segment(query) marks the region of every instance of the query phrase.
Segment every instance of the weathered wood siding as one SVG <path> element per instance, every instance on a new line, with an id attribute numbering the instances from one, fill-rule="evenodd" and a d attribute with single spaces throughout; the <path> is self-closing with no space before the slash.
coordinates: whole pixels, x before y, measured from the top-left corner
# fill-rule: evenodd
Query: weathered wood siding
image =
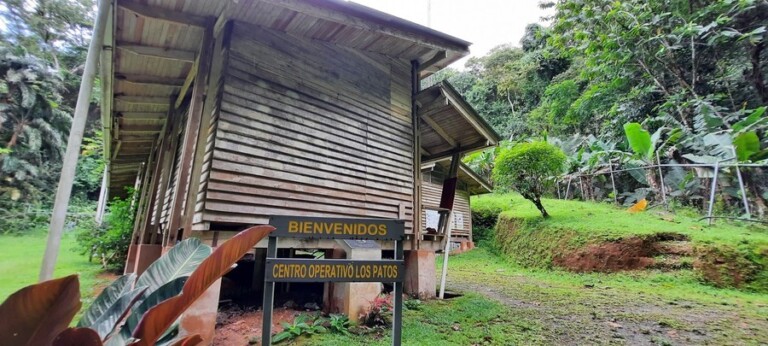
<path id="1" fill-rule="evenodd" d="M 156 203 L 162 205 L 159 223 L 159 229 L 166 230 L 168 226 L 170 210 L 173 202 L 173 191 L 175 191 L 180 171 L 182 146 L 179 144 L 183 139 L 185 126 L 183 126 L 188 118 L 185 111 L 184 110 L 185 115 L 180 118 L 178 123 L 174 124 L 175 128 L 171 134 L 172 136 L 176 136 L 175 142 L 177 144 L 174 149 L 171 170 L 168 177 L 169 180 L 165 191 L 158 191 L 158 193 L 162 193 L 162 203 Z M 184 196 L 180 196 L 180 198 L 184 198 Z"/>
<path id="2" fill-rule="evenodd" d="M 202 125 L 202 131 L 201 135 L 206 138 L 200 177 L 195 206 L 194 205 L 193 228 L 200 230 L 207 230 L 209 225 L 203 222 L 203 218 L 205 211 L 206 194 L 208 189 L 208 184 L 210 177 L 220 112 L 222 102 L 224 81 L 226 80 L 230 49 L 230 44 L 232 32 L 232 23 L 228 23 L 215 39 L 215 45 L 213 53 L 211 71 L 209 77 L 209 86 L 203 111 L 205 115 L 209 115 L 210 120 Z M 207 119 L 204 115 L 203 119 Z"/>
<path id="3" fill-rule="evenodd" d="M 454 200 L 454 211 L 462 213 L 463 217 L 463 222 L 461 227 L 452 229 L 452 235 L 459 237 L 464 237 L 471 238 L 471 232 L 472 228 L 471 221 L 471 214 L 469 194 L 461 182 L 459 182 Z M 423 172 L 422 195 L 422 202 L 425 208 L 430 207 L 435 208 L 439 207 L 442 191 L 442 175 Z M 424 210 L 422 216 L 422 227 L 426 230 L 426 210 Z"/>
<path id="4" fill-rule="evenodd" d="M 233 30 L 219 113 L 212 142 L 213 149 L 203 172 L 208 180 L 198 207 L 200 214 L 198 222 L 214 224 L 266 224 L 268 215 L 289 215 L 402 218 L 410 221 L 412 214 L 412 135 L 410 115 L 410 63 L 307 39 L 297 38 L 277 31 L 236 23 Z"/>

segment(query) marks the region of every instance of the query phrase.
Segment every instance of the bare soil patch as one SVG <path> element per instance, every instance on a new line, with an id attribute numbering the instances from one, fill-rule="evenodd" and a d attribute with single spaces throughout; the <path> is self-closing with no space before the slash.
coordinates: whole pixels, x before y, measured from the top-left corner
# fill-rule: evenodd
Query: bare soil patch
<path id="1" fill-rule="evenodd" d="M 236 346 L 249 345 L 249 341 L 255 338 L 260 344 L 262 332 L 263 311 L 259 310 L 247 309 L 244 310 L 238 307 L 229 307 L 220 309 L 217 318 L 217 322 L 215 335 L 213 345 L 230 346 Z M 282 322 L 292 323 L 296 316 L 304 312 L 285 308 L 275 308 L 273 311 L 273 321 L 272 332 L 277 333 L 283 331 Z"/>
<path id="2" fill-rule="evenodd" d="M 587 245 L 586 247 L 557 256 L 553 259 L 554 265 L 576 272 L 614 272 L 630 270 L 639 270 L 666 265 L 662 263 L 657 263 L 656 256 L 664 256 L 685 257 L 691 255 L 693 250 L 686 235 L 671 233 L 660 233 L 650 237 L 630 237 L 615 241 L 609 241 Z M 675 269 L 673 264 L 670 269 Z"/>

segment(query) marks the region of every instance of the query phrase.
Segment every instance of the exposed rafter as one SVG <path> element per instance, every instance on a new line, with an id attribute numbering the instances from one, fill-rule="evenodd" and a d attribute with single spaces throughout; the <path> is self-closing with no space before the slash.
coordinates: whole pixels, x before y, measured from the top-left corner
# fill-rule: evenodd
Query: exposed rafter
<path id="1" fill-rule="evenodd" d="M 178 109 L 181 105 L 186 97 L 187 93 L 190 91 L 190 87 L 195 79 L 197 75 L 197 71 L 199 66 L 199 56 L 198 56 L 191 68 L 186 78 L 180 91 L 174 104 L 174 108 Z"/>
<path id="2" fill-rule="evenodd" d="M 456 141 L 450 136 L 447 133 L 443 128 L 428 115 L 422 115 L 421 118 L 442 138 L 452 147 L 456 147 L 457 145 Z"/>
<path id="3" fill-rule="evenodd" d="M 447 57 L 447 54 L 445 50 L 441 51 L 438 51 L 432 58 L 419 64 L 419 72 L 421 72 L 427 70 L 438 70 L 434 68 L 433 69 L 433 65 L 443 60 Z"/>
<path id="4" fill-rule="evenodd" d="M 167 119 L 166 113 L 137 112 L 120 112 L 115 116 L 122 122 L 143 122 L 158 123 L 163 124 Z"/>
<path id="5" fill-rule="evenodd" d="M 431 155 L 422 157 L 422 161 L 425 162 L 433 161 L 445 158 L 453 155 L 457 153 L 463 154 L 470 153 L 477 150 L 486 148 L 490 145 L 487 140 L 481 140 L 474 143 L 470 144 L 466 146 L 462 145 L 461 148 L 455 148 Z"/>
<path id="6" fill-rule="evenodd" d="M 147 75 L 127 74 L 119 74 L 114 77 L 118 80 L 134 84 L 152 85 L 174 87 L 181 87 L 184 83 L 184 79 L 179 78 L 165 77 L 151 76 Z"/>
<path id="7" fill-rule="evenodd" d="M 174 23 L 201 27 L 205 27 L 209 19 L 207 17 L 199 16 L 161 7 L 145 5 L 140 3 L 135 0 L 120 0 L 118 3 L 119 7 L 123 8 L 143 17 L 166 21 Z"/>
<path id="8" fill-rule="evenodd" d="M 152 57 L 178 61 L 191 62 L 195 59 L 196 52 L 158 47 L 148 46 L 125 42 L 117 42 L 117 48 L 119 49 L 131 52 L 135 54 Z"/>
<path id="9" fill-rule="evenodd" d="M 396 20 L 384 15 L 371 12 L 368 8 L 349 2 L 325 2 L 322 7 L 310 1 L 290 0 L 260 0 L 267 3 L 318 18 L 360 29 L 375 32 L 425 46 L 442 50 L 453 50 L 461 52 L 468 51 L 469 43 L 440 33 L 427 28 L 417 26 L 412 23 L 402 20 L 397 27 L 392 22 Z M 416 31 L 432 31 L 431 35 L 423 34 Z M 410 29 L 401 29 L 409 25 Z"/>
<path id="10" fill-rule="evenodd" d="M 115 100 L 122 102 L 137 104 L 143 104 L 162 105 L 167 106 L 169 101 L 166 97 L 139 96 L 134 96 L 116 95 Z"/>

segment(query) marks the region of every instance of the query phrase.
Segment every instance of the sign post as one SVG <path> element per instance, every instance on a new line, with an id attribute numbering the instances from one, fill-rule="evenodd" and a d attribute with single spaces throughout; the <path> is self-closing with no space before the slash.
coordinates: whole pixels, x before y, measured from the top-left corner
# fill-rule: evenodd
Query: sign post
<path id="1" fill-rule="evenodd" d="M 396 346 L 401 345 L 402 310 L 403 304 L 403 282 L 405 274 L 403 245 L 404 237 L 404 221 L 388 219 L 355 219 L 276 216 L 270 218 L 270 224 L 277 229 L 269 235 L 264 284 L 262 345 L 270 345 L 275 282 L 385 282 L 394 284 L 392 342 Z M 298 259 L 277 258 L 277 243 L 279 237 L 313 239 L 349 239 L 395 241 L 395 260 Z"/>

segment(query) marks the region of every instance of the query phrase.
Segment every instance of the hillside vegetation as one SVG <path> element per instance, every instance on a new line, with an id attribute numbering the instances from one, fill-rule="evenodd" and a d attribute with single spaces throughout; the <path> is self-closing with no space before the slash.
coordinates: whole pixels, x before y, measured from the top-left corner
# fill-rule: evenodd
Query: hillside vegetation
<path id="1" fill-rule="evenodd" d="M 607 204 L 549 199 L 543 200 L 552 217 L 544 220 L 535 207 L 516 194 L 493 194 L 472 199 L 472 210 L 479 215 L 498 214 L 498 221 L 486 244 L 505 256 L 524 266 L 540 268 L 559 267 L 578 272 L 612 272 L 625 270 L 654 269 L 666 271 L 692 271 L 698 278 L 711 285 L 723 287 L 736 287 L 768 293 L 768 230 L 753 224 L 734 224 L 721 222 L 710 226 L 693 215 L 677 214 L 657 209 L 636 213 Z"/>

